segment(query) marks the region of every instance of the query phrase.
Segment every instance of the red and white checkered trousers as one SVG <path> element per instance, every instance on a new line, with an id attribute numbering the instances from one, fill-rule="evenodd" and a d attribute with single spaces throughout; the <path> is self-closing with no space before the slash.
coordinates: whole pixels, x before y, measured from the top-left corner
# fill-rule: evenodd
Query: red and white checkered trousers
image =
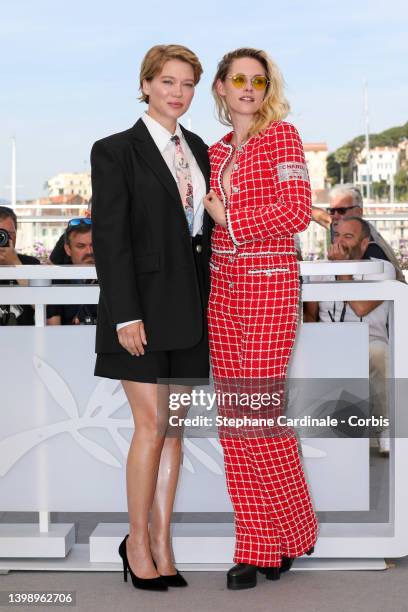
<path id="1" fill-rule="evenodd" d="M 211 264 L 211 291 L 208 314 L 211 360 L 216 389 L 221 392 L 239 386 L 243 392 L 248 386 L 264 391 L 280 389 L 285 378 L 289 359 L 293 347 L 298 319 L 299 271 L 296 257 L 291 255 L 243 255 L 239 253 L 229 255 L 213 254 Z M 227 485 L 235 513 L 236 541 L 234 561 L 266 567 L 281 566 L 281 556 L 299 557 L 315 544 L 317 534 L 317 522 L 305 480 L 298 452 L 297 440 L 293 431 L 286 427 L 279 431 L 270 432 L 245 428 L 233 429 L 220 429 L 220 440 L 223 447 Z M 233 409 L 219 406 L 220 414 L 230 416 Z M 251 418 L 258 415 L 251 410 L 246 410 Z"/>

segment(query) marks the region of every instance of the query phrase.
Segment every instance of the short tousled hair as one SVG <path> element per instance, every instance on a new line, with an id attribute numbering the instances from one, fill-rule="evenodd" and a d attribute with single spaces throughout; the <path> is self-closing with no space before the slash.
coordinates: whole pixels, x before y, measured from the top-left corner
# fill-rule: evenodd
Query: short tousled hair
<path id="1" fill-rule="evenodd" d="M 5 206 L 0 206 L 0 220 L 6 219 L 8 218 L 12 219 L 17 230 L 17 217 L 13 209 L 10 208 Z"/>
<path id="2" fill-rule="evenodd" d="M 216 84 L 218 80 L 224 82 L 234 60 L 244 58 L 251 58 L 259 61 L 265 70 L 265 74 L 269 82 L 265 92 L 264 100 L 256 114 L 248 131 L 248 136 L 255 135 L 267 128 L 272 121 L 284 119 L 288 114 L 290 110 L 290 106 L 284 94 L 284 80 L 280 70 L 277 65 L 265 51 L 252 48 L 240 48 L 224 55 L 218 64 L 217 71 L 212 84 L 212 92 L 215 99 L 218 117 L 221 123 L 228 126 L 232 125 L 231 117 L 224 99 L 217 93 Z"/>
<path id="3" fill-rule="evenodd" d="M 360 225 L 362 238 L 371 238 L 371 231 L 369 223 L 365 220 L 360 217 L 356 216 L 349 216 L 351 217 L 344 218 L 339 222 L 342 223 L 352 221 L 357 221 Z"/>
<path id="4" fill-rule="evenodd" d="M 156 75 L 160 73 L 165 63 L 170 60 L 179 60 L 187 63 L 192 66 L 194 74 L 194 84 L 197 85 L 203 71 L 201 64 L 196 54 L 186 47 L 181 45 L 169 44 L 171 45 L 157 45 L 151 48 L 146 54 L 142 62 L 140 72 L 140 88 L 141 94 L 138 100 L 148 103 L 150 97 L 143 92 L 143 80 L 151 81 Z"/>
<path id="5" fill-rule="evenodd" d="M 331 189 L 329 194 L 330 200 L 337 196 L 346 195 L 351 195 L 352 199 L 353 205 L 363 208 L 363 200 L 361 192 L 359 188 L 355 186 L 351 183 L 341 184 L 337 185 Z"/>
<path id="6" fill-rule="evenodd" d="M 64 235 L 64 243 L 68 245 L 70 245 L 70 239 L 71 235 L 75 233 L 80 234 L 85 234 L 89 233 L 92 229 L 91 225 L 80 224 L 70 227 L 69 227 L 65 230 Z"/>

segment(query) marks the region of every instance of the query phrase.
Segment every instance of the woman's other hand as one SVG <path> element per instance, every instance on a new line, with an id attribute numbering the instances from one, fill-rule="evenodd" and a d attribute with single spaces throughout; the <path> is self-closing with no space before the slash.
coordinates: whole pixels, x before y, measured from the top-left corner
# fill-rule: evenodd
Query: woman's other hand
<path id="1" fill-rule="evenodd" d="M 204 206 L 208 213 L 217 224 L 223 227 L 227 227 L 225 209 L 224 205 L 212 189 L 203 199 Z"/>
<path id="2" fill-rule="evenodd" d="M 117 331 L 119 343 L 132 355 L 140 356 L 145 354 L 144 347 L 147 343 L 147 341 L 143 321 L 131 323 L 121 328 Z"/>

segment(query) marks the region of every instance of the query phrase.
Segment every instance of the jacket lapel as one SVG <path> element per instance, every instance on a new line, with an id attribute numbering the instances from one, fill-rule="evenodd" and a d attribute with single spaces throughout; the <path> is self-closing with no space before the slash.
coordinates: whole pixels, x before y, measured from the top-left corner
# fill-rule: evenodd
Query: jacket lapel
<path id="1" fill-rule="evenodd" d="M 139 154 L 146 162 L 162 183 L 172 197 L 180 207 L 181 203 L 179 190 L 176 182 L 161 154 L 142 119 L 139 119 L 133 128 L 133 134 L 134 144 Z"/>
<path id="2" fill-rule="evenodd" d="M 151 169 L 156 175 L 176 203 L 179 212 L 183 211 L 179 190 L 176 182 L 161 154 L 142 119 L 139 119 L 132 128 L 134 145 L 140 156 L 144 159 Z M 210 186 L 210 168 L 207 154 L 202 148 L 197 146 L 195 140 L 191 138 L 190 133 L 181 126 L 183 133 L 190 148 L 205 179 L 208 193 Z M 203 227 L 204 234 L 210 235 L 213 223 L 206 212 L 204 212 Z"/>
<path id="3" fill-rule="evenodd" d="M 209 190 L 210 185 L 209 181 L 210 177 L 208 156 L 202 147 L 198 147 L 195 140 L 191 137 L 190 132 L 180 125 L 181 129 L 190 149 L 192 152 L 203 175 L 206 181 L 207 193 Z"/>

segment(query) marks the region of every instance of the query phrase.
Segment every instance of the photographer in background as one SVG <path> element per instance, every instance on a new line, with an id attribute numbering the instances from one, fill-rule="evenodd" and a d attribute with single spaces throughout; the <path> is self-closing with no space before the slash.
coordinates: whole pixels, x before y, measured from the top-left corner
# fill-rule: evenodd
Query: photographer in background
<path id="1" fill-rule="evenodd" d="M 70 220 L 64 234 L 64 249 L 66 254 L 70 259 L 72 265 L 94 265 L 94 259 L 92 241 L 92 223 L 90 218 L 84 217 Z M 91 324 L 96 324 L 97 310 L 97 304 L 85 305 L 70 305 L 51 305 L 47 306 L 47 325 L 56 325 Z M 60 281 L 60 284 L 94 284 L 96 281 L 78 279 L 74 280 Z"/>
<path id="2" fill-rule="evenodd" d="M 17 234 L 17 218 L 15 213 L 10 207 L 0 206 L 0 265 L 4 266 L 25 265 L 39 265 L 40 261 L 34 257 L 18 253 L 15 249 Z M 34 325 L 34 308 L 30 305 L 0 305 L 0 326 L 9 325 Z M 0 285 L 13 285 L 28 286 L 28 281 L 24 279 L 14 280 L 6 280 L 0 279 Z"/>
<path id="3" fill-rule="evenodd" d="M 390 310 L 390 302 L 386 300 L 367 300 L 337 301 L 310 302 L 304 302 L 304 323 L 313 322 L 333 323 L 352 322 L 356 323 L 363 322 L 368 324 L 369 336 L 369 386 L 371 414 L 376 417 L 389 418 L 389 387 L 388 383 L 390 374 L 389 341 L 388 325 Z M 369 247 L 371 238 L 370 224 L 359 216 L 351 216 L 337 222 L 334 228 L 334 239 L 328 253 L 329 261 L 349 261 L 369 260 L 376 261 L 380 259 L 369 255 Z M 366 280 L 370 281 L 379 280 L 396 280 L 396 271 L 391 262 L 384 260 L 384 271 L 379 274 L 370 274 L 365 277 L 361 275 L 327 275 L 323 277 L 315 276 L 311 277 L 309 282 L 314 282 Z M 385 427 L 380 427 L 377 432 L 377 438 L 379 453 L 383 456 L 389 456 L 390 444 L 389 429 Z M 350 351 L 354 350 L 351 344 Z"/>

